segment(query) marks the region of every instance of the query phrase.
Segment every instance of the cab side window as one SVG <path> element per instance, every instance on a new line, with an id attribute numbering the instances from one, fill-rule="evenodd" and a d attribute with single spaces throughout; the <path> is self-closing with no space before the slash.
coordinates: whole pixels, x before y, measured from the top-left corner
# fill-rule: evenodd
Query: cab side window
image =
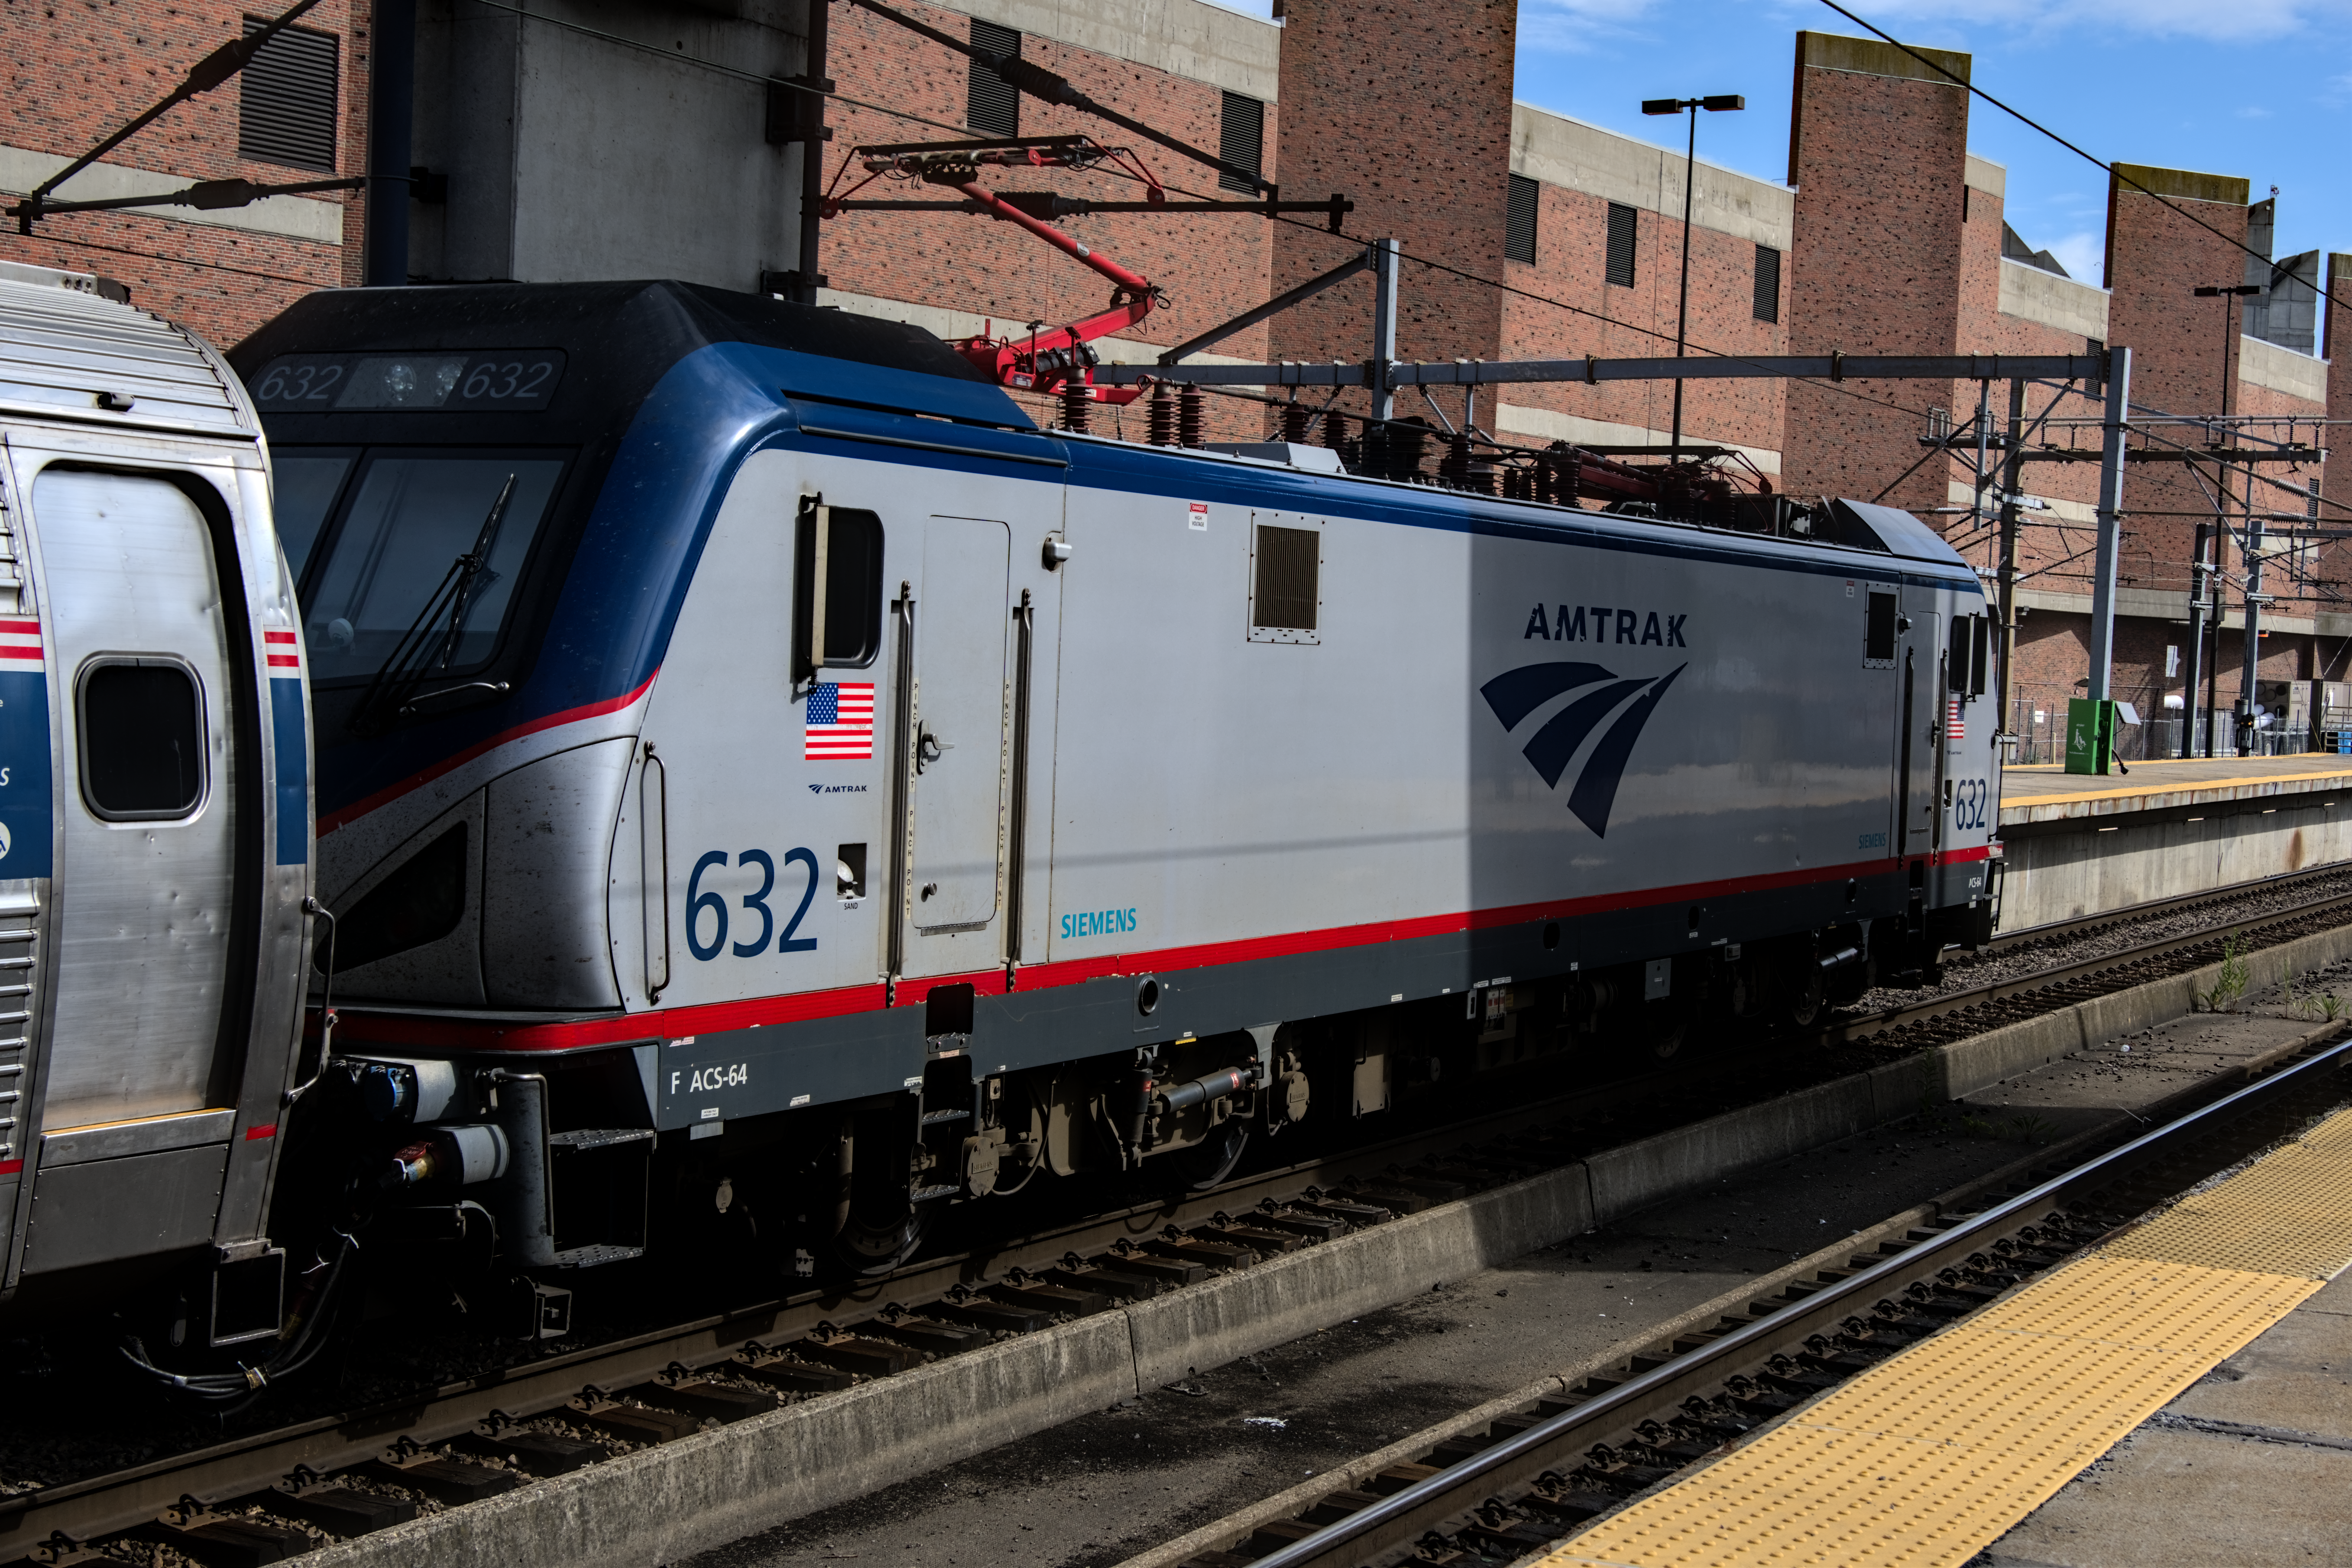
<path id="1" fill-rule="evenodd" d="M 807 679 L 823 668 L 863 668 L 872 663 L 879 649 L 882 634 L 883 528 L 874 511 L 828 506 L 814 499 L 803 502 L 797 523 L 793 617 L 793 679 Z"/>

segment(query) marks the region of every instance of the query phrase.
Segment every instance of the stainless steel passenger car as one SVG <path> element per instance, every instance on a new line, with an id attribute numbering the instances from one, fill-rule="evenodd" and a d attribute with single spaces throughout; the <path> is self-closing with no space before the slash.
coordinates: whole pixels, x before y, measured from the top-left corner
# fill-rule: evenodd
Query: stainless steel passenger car
<path id="1" fill-rule="evenodd" d="M 94 279 L 12 264 L 0 267 L 0 1320 L 136 1300 L 160 1279 L 180 1291 L 176 1351 L 276 1334 L 286 1258 L 266 1234 L 283 1102 L 299 1062 L 310 875 L 310 747 L 299 622 L 273 530 L 265 447 L 252 404 L 221 356 L 190 332 L 98 292 Z"/>
<path id="2" fill-rule="evenodd" d="M 1804 1021 L 1831 995 L 1918 973 L 1989 928 L 1995 771 L 1984 597 L 1966 563 L 1909 515 L 1847 502 L 1806 510 L 1805 533 L 1752 534 L 1350 477 L 1329 454 L 1219 455 L 1044 432 L 951 351 L 914 329 L 684 285 L 651 283 L 375 290 L 310 296 L 236 351 L 269 427 L 317 689 L 322 896 L 339 912 L 350 1146 L 419 1231 L 454 1241 L 488 1226 L 509 1263 L 541 1270 L 635 1256 L 676 1214 L 745 1246 L 887 1266 L 940 1205 L 1017 1189 L 1035 1175 L 1163 1168 L 1186 1184 L 1215 1182 L 1253 1129 L 1380 1110 L 1435 1082 L 1575 1049 L 1671 1051 L 1688 1030 L 1770 1013 Z"/>

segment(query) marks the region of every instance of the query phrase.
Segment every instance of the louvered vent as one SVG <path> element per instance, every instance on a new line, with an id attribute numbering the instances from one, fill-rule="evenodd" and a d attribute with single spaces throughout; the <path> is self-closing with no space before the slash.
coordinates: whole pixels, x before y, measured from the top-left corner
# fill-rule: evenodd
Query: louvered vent
<path id="1" fill-rule="evenodd" d="M 984 136 L 1010 138 L 1019 135 L 1019 90 L 992 67 L 975 58 L 970 64 L 967 122 L 971 129 Z M 996 55 L 1018 58 L 1021 47 L 1021 35 L 1018 31 L 975 18 L 971 23 L 971 43 L 974 48 Z"/>
<path id="2" fill-rule="evenodd" d="M 1631 288 L 1634 286 L 1637 225 L 1637 209 L 1612 202 L 1608 209 L 1606 280 L 1609 284 Z"/>
<path id="3" fill-rule="evenodd" d="M 1538 181 L 1510 174 L 1507 177 L 1506 238 L 1506 256 L 1507 259 L 1531 264 L 1536 261 L 1539 187 Z"/>
<path id="4" fill-rule="evenodd" d="M 331 173 L 336 169 L 336 130 L 339 84 L 338 37 L 332 34 L 289 27 L 270 37 L 241 73 L 240 156 L 255 161 Z M 249 37 L 267 24 L 247 16 L 244 29 Z"/>
<path id="5" fill-rule="evenodd" d="M 1756 247 L 1753 289 L 1753 318 L 1759 321 L 1778 322 L 1781 254 L 1777 248 L 1758 244 Z"/>
<path id="6" fill-rule="evenodd" d="M 1247 170 L 1251 175 L 1262 174 L 1264 103 L 1258 100 L 1228 91 L 1223 94 L 1220 157 L 1225 163 Z M 1257 187 L 1253 181 L 1230 173 L 1220 172 L 1218 183 L 1222 189 L 1254 195 Z"/>

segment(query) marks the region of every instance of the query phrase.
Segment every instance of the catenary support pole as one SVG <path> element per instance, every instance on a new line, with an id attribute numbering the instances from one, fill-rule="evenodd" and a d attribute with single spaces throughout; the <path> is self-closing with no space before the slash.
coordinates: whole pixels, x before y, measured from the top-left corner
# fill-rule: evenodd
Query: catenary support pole
<path id="1" fill-rule="evenodd" d="M 1696 176 L 1696 124 L 1700 107 L 1696 101 L 1688 107 L 1689 143 L 1686 154 L 1685 186 L 1685 198 L 1681 237 L 1681 276 L 1677 319 L 1675 358 L 1685 358 L 1690 238 Z M 1679 462 L 1681 456 L 1685 391 L 1684 379 L 1677 377 L 1674 384 L 1670 461 Z"/>
<path id="2" fill-rule="evenodd" d="M 803 142 L 801 178 L 803 195 L 799 237 L 791 296 L 796 302 L 815 306 L 824 279 L 820 270 L 825 145 L 824 138 L 825 99 L 814 93 L 794 94 L 805 101 L 794 107 L 807 139 Z M 832 89 L 827 73 L 830 0 L 808 0 L 808 33 L 804 47 L 803 82 L 820 92 Z"/>
<path id="3" fill-rule="evenodd" d="M 1390 384 L 1389 370 L 1396 359 L 1397 344 L 1396 328 L 1400 241 L 1391 238 L 1375 241 L 1375 298 L 1370 381 L 1372 416 L 1384 421 L 1393 417 L 1393 392 Z"/>
<path id="4" fill-rule="evenodd" d="M 2201 673 L 2205 631 L 2206 560 L 2211 527 L 2200 522 L 2195 528 L 2189 594 L 2189 658 L 2185 675 L 2183 710 L 2183 733 L 2179 755 L 2185 759 L 2195 756 L 2197 726 L 2200 713 L 2200 695 L 2198 687 Z"/>
<path id="5" fill-rule="evenodd" d="M 2014 730 L 2012 671 L 2019 620 L 2015 605 L 2020 524 L 2018 499 L 2021 474 L 2021 444 L 2025 402 L 2025 382 L 2021 378 L 2011 378 L 2006 447 L 2000 483 L 2002 489 L 1997 575 L 2000 638 L 1996 676 L 1998 728 L 2005 732 Z"/>
<path id="6" fill-rule="evenodd" d="M 2103 701 L 2110 699 L 2116 588 L 2129 408 L 2130 350 L 2113 346 L 2108 351 L 2102 468 L 2098 498 L 2088 693 L 2092 700 Z"/>
<path id="7" fill-rule="evenodd" d="M 2262 589 L 2265 525 L 2263 516 L 2252 509 L 2250 475 L 2248 513 L 2242 536 L 2242 560 L 2244 569 L 2244 617 L 2240 699 L 2238 704 L 2238 755 L 2244 756 L 2252 754 L 2255 726 L 2256 689 L 2258 677 L 2261 605 L 2265 601 Z M 2229 496 L 2229 470 L 2225 468 L 2223 495 Z"/>
<path id="8" fill-rule="evenodd" d="M 366 195 L 363 278 L 369 287 L 402 287 L 408 281 L 415 16 L 415 0 L 375 0 L 370 80 L 369 183 Z"/>

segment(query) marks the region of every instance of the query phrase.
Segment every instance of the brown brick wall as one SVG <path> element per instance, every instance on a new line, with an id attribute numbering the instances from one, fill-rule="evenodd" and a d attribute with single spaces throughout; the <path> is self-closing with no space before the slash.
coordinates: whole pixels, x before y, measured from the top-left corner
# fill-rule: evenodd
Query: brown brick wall
<path id="1" fill-rule="evenodd" d="M 1312 198 L 1344 191 L 1356 205 L 1348 230 L 1362 238 L 1396 237 L 1407 254 L 1437 259 L 1481 279 L 1500 280 L 1510 145 L 1516 0 L 1438 0 L 1405 9 L 1377 8 L 1359 0 L 1296 0 L 1286 6 L 1281 72 L 1281 166 L 1286 193 Z M 1400 274 L 1399 356 L 1405 359 L 1495 358 L 1502 353 L 1504 305 L 1496 289 L 1408 263 Z M 1299 360 L 1362 359 L 1370 353 L 1372 285 L 1363 278 L 1340 285 L 1271 322 L 1271 357 Z M 1286 226 L 1274 235 L 1271 288 L 1278 292 L 1339 263 L 1359 248 L 1348 239 Z"/>
<path id="2" fill-rule="evenodd" d="M 0 231 L 0 258 L 102 274 L 129 284 L 134 303 L 181 322 L 226 348 L 312 289 L 359 282 L 362 246 L 361 195 L 352 191 L 313 197 L 347 205 L 342 247 L 131 213 L 70 215 L 45 220 L 32 238 Z M 176 86 L 193 63 L 241 31 L 244 6 L 159 0 L 6 0 L 0 4 L 0 58 L 5 58 L 8 116 L 1 136 L 13 145 L 77 156 Z M 109 154 L 108 161 L 191 180 L 237 176 L 272 184 L 333 176 L 237 157 L 240 85 L 235 79 L 172 110 Z M 338 35 L 340 68 L 338 174 L 363 173 L 367 106 L 367 0 L 323 0 L 297 25 Z"/>
<path id="3" fill-rule="evenodd" d="M 1635 282 L 1631 289 L 1606 282 L 1607 200 L 1547 184 L 1540 189 L 1536 263 L 1507 262 L 1507 282 L 1541 300 L 1511 295 L 1503 300 L 1503 358 L 1660 357 L 1673 353 L 1680 274 L 1682 225 L 1678 216 L 1638 211 Z M 1781 322 L 1759 321 L 1753 318 L 1754 242 L 1695 224 L 1691 238 L 1690 352 L 1770 354 L 1785 352 L 1787 271 L 1783 259 Z M 1780 383 L 1761 379 L 1687 382 L 1685 420 L 1685 437 L 1778 450 L 1782 441 Z M 1579 383 L 1513 386 L 1506 398 L 1516 405 L 1665 432 L 1671 426 L 1672 383 L 1618 383 L 1591 386 Z"/>
<path id="4" fill-rule="evenodd" d="M 1077 320 L 1106 309 L 1111 287 L 1101 276 L 1011 225 L 964 213 L 847 213 L 824 225 L 822 267 L 835 289 L 972 311 L 994 318 L 1000 331 Z M 1058 221 L 1074 237 L 1167 289 L 1169 305 L 1121 337 L 1172 345 L 1264 300 L 1269 257 L 1268 222 L 1253 215 L 1075 215 Z M 828 70 L 842 92 L 960 129 L 967 110 L 969 60 L 854 6 L 836 4 L 832 12 Z M 1092 97 L 1213 153 L 1219 147 L 1223 97 L 1219 88 L 1026 34 L 1023 57 L 1063 75 Z M 1075 110 L 1024 97 L 1019 113 L 1023 135 L 1083 134 L 1132 150 L 1177 198 L 1244 199 L 1217 186 L 1214 172 Z M 859 144 L 950 140 L 976 132 L 936 128 L 836 103 L 829 105 L 828 178 Z M 1143 200 L 1141 186 L 1110 174 L 1035 169 L 987 171 L 980 184 L 1001 191 L 1042 190 L 1105 200 Z M 960 199 L 953 190 L 883 181 L 859 193 L 866 199 Z M 969 36 L 969 16 L 936 6 L 911 4 L 903 9 L 953 37 Z M 1218 345 L 1218 353 L 1256 356 L 1265 345 L 1260 327 Z M 1273 103 L 1265 109 L 1267 172 L 1272 178 L 1280 115 Z"/>
<path id="5" fill-rule="evenodd" d="M 1807 65 L 1801 57 L 1790 160 L 1796 196 L 1790 263 L 1790 353 L 1951 353 L 1958 351 L 1963 268 L 1963 198 L 1968 119 L 1967 94 L 1956 85 Z M 1939 398 L 1919 384 L 1848 382 L 1841 387 L 1798 382 L 1788 386 L 1785 468 L 1790 490 L 1874 498 L 1918 458 L 1923 407 Z M 1945 504 L 1945 477 L 1929 462 L 1886 494 L 1888 502 L 1923 509 Z"/>

